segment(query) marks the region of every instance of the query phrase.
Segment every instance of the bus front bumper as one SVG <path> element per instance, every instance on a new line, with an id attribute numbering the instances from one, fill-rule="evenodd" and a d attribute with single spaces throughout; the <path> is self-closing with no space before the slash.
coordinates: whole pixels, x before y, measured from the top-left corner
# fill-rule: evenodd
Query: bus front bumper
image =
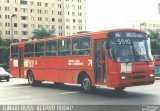
<path id="1" fill-rule="evenodd" d="M 141 80 L 121 80 L 120 82 L 116 82 L 116 81 L 111 83 L 111 87 L 115 88 L 128 87 L 135 86 L 146 85 L 153 84 L 155 80 L 154 78 L 149 78 L 151 79 L 147 79 L 143 80 L 145 79 Z"/>

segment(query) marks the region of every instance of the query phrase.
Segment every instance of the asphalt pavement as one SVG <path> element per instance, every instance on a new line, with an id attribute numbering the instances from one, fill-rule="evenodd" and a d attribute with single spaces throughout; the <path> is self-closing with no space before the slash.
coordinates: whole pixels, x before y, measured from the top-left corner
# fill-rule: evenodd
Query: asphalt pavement
<path id="1" fill-rule="evenodd" d="M 106 86 L 102 86 L 98 88 L 94 91 L 90 93 L 86 93 L 81 90 L 80 85 L 64 84 L 66 85 L 58 86 L 55 85 L 51 82 L 44 82 L 40 87 L 36 86 L 30 86 L 28 85 L 28 81 L 25 79 L 11 78 L 10 82 L 6 82 L 5 80 L 0 82 L 0 104 L 3 105 L 55 105 L 79 105 L 86 105 L 97 106 L 101 105 L 105 106 L 112 105 L 116 106 L 120 105 L 132 105 L 160 105 L 160 80 L 156 80 L 154 84 L 150 85 L 142 86 L 129 87 L 124 90 L 123 92 L 119 93 L 115 92 L 114 89 L 105 87 Z"/>

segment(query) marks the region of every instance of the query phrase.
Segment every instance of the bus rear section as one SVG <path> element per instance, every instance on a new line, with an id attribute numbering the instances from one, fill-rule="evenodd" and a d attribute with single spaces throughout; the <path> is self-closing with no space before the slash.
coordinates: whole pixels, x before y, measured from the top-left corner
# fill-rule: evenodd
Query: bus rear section
<path id="1" fill-rule="evenodd" d="M 18 44 L 15 43 L 11 45 L 10 48 L 10 66 L 11 74 L 15 77 L 20 78 L 24 78 L 24 55 L 23 57 L 24 51 L 24 44 L 22 43 L 16 43 Z"/>

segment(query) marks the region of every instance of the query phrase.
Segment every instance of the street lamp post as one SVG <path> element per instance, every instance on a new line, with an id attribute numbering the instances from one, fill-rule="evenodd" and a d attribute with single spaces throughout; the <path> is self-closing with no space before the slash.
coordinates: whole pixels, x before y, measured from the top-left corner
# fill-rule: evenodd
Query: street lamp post
<path id="1" fill-rule="evenodd" d="M 16 16 L 15 14 L 12 14 L 11 19 L 11 41 L 13 44 L 13 27 L 12 18 Z"/>

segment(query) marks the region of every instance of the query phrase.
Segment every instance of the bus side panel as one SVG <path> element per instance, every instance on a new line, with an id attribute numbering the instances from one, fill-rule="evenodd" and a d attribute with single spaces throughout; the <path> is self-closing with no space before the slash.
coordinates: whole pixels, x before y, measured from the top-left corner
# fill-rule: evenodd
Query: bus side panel
<path id="1" fill-rule="evenodd" d="M 111 87 L 115 85 L 112 84 L 116 81 L 119 81 L 120 79 L 121 74 L 120 76 L 119 71 L 120 70 L 118 66 L 119 65 L 114 62 L 109 58 L 107 58 L 107 62 L 109 62 L 106 64 L 110 64 L 106 66 L 108 67 L 105 69 L 109 69 L 107 71 L 107 86 Z"/>
<path id="2" fill-rule="evenodd" d="M 83 71 L 87 72 L 87 70 L 91 70 L 92 66 L 88 63 L 88 61 L 90 57 L 84 56 L 86 57 L 79 57 L 77 60 L 77 57 L 62 57 L 56 58 L 52 57 L 48 58 L 44 58 L 30 59 L 30 60 L 34 65 L 31 69 L 33 72 L 36 80 L 43 80 L 59 82 L 70 83 L 77 83 L 77 79 L 78 75 L 81 71 Z M 93 78 L 89 71 L 88 75 L 90 75 L 90 78 Z"/>
<path id="3" fill-rule="evenodd" d="M 24 65 L 25 69 L 24 67 L 25 71 L 24 69 L 25 76 L 27 76 L 27 71 L 31 70 L 34 76 L 35 80 L 42 80 L 43 74 L 45 78 L 44 71 L 45 73 L 44 69 L 45 71 L 44 66 L 45 62 L 44 61 L 42 58 L 36 58 L 38 59 L 31 58 L 27 58 L 25 59 L 24 60 Z"/>

